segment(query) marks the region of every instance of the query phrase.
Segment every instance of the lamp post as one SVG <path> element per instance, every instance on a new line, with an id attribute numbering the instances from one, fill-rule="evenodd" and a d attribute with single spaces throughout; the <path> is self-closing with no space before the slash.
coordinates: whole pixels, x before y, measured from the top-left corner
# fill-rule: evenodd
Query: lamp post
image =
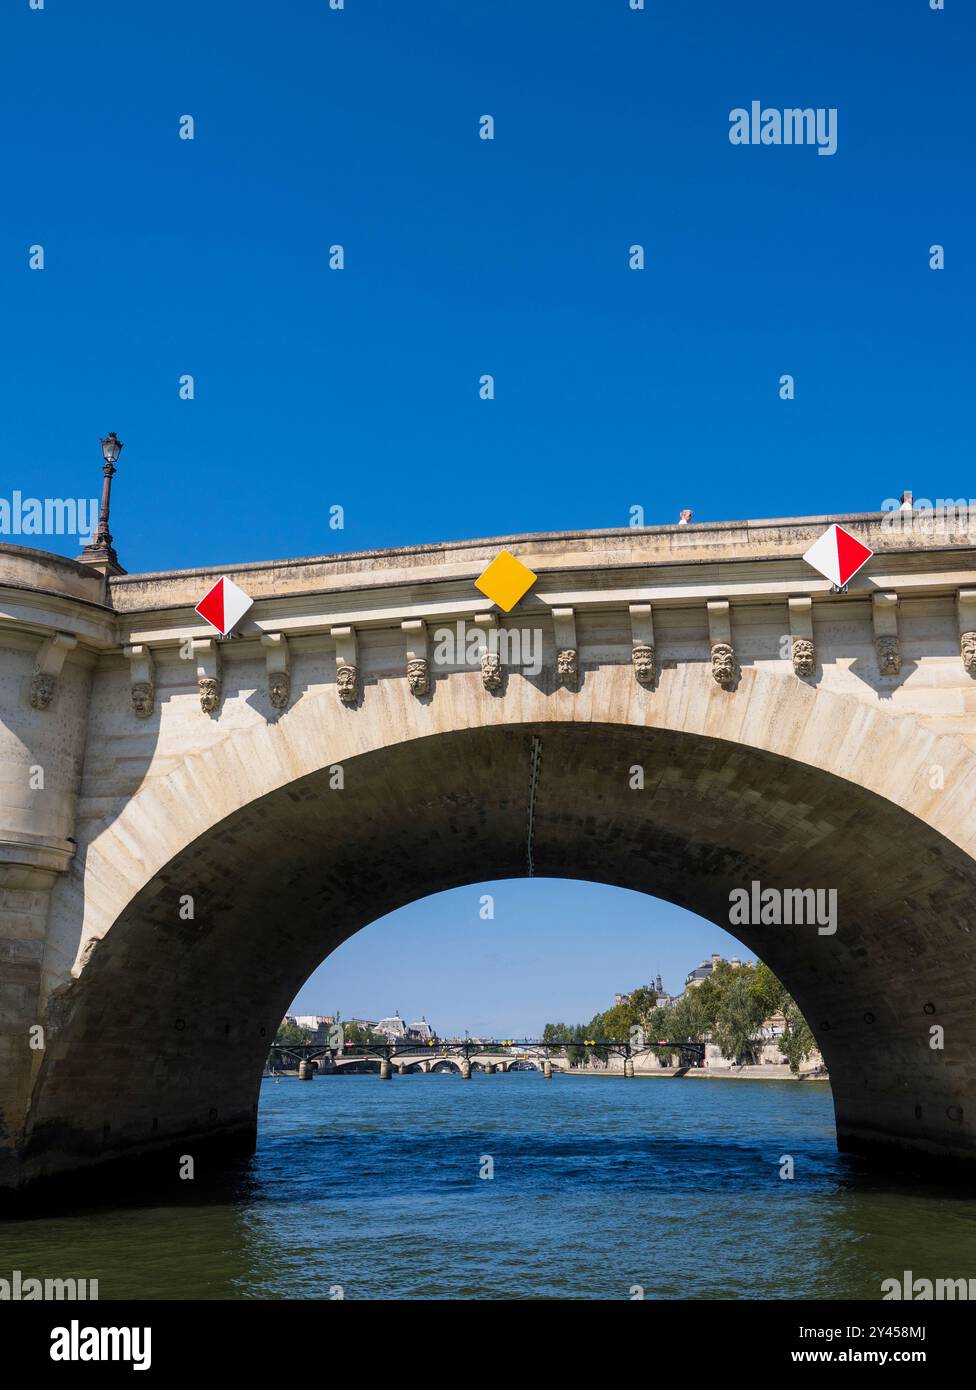
<path id="1" fill-rule="evenodd" d="M 94 539 L 84 548 L 80 559 L 85 562 L 104 565 L 116 573 L 123 573 L 113 543 L 109 526 L 112 479 L 117 471 L 115 465 L 124 446 L 114 431 L 100 441 L 104 461 L 103 468 L 103 482 L 98 525 Z"/>

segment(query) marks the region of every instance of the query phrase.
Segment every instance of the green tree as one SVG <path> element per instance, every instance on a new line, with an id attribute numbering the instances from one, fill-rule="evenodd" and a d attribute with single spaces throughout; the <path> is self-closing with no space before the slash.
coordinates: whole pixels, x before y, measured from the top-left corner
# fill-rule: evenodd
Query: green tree
<path id="1" fill-rule="evenodd" d="M 672 1042 L 700 1041 L 709 1033 L 711 1026 L 711 1012 L 708 999 L 701 997 L 704 985 L 693 989 L 687 989 L 671 1008 L 656 1010 L 654 1017 L 657 1039 Z M 669 1064 L 680 1058 L 680 1051 L 674 1047 L 658 1050 L 662 1062 Z"/>
<path id="2" fill-rule="evenodd" d="M 343 1024 L 343 1046 L 374 1046 L 380 1044 L 386 1044 L 389 1040 L 382 1034 L 353 1023 Z"/>
<path id="3" fill-rule="evenodd" d="M 737 1062 L 743 1060 L 754 1062 L 758 1048 L 756 1043 L 765 1014 L 760 996 L 754 988 L 753 971 L 743 967 L 733 973 L 732 978 L 724 981 L 720 991 L 712 1033 L 713 1040 L 719 1047 L 724 1057 Z"/>
<path id="4" fill-rule="evenodd" d="M 571 1066 L 579 1067 L 589 1049 L 584 1046 L 584 1041 L 589 1035 L 584 1024 L 575 1024 L 571 1031 L 572 1042 L 566 1051 L 567 1058 Z"/>
<path id="5" fill-rule="evenodd" d="M 559 1021 L 559 1023 L 547 1023 L 544 1027 L 542 1034 L 542 1041 L 549 1044 L 568 1043 L 572 1038 L 572 1028 L 568 1025 Z"/>
<path id="6" fill-rule="evenodd" d="M 787 994 L 783 1010 L 786 1021 L 786 1030 L 779 1040 L 780 1051 L 787 1057 L 792 1073 L 798 1074 L 802 1062 L 817 1049 L 817 1044 L 811 1029 L 793 999 Z"/>
<path id="7" fill-rule="evenodd" d="M 760 1023 L 782 1009 L 789 997 L 783 985 L 764 962 L 759 961 L 752 973 L 751 989 L 756 1002 L 756 1009 L 760 1016 Z"/>
<path id="8" fill-rule="evenodd" d="M 786 1017 L 786 1031 L 778 1044 L 796 1074 L 802 1061 L 816 1050 L 816 1041 L 798 1006 L 769 967 L 761 961 L 755 966 L 734 967 L 727 961 L 718 961 L 711 975 L 698 986 L 688 989 L 670 1008 L 658 1007 L 656 992 L 648 985 L 634 990 L 626 1001 L 595 1017 L 587 1024 L 548 1023 L 543 1031 L 543 1041 L 566 1044 L 565 1053 L 572 1067 L 582 1065 L 589 1056 L 606 1060 L 607 1048 L 584 1046 L 586 1039 L 630 1040 L 632 1027 L 640 1026 L 649 1045 L 664 1041 L 672 1043 L 714 1041 L 726 1058 L 754 1060 L 762 1052 L 762 1024 L 779 1010 Z M 658 1049 L 661 1061 L 668 1064 L 680 1056 L 680 1050 L 673 1047 Z"/>
<path id="9" fill-rule="evenodd" d="M 636 1023 L 636 1015 L 629 1002 L 614 1006 L 602 1015 L 598 1015 L 590 1025 L 593 1031 L 589 1036 L 606 1038 L 612 1040 L 624 1041 L 629 1040 L 631 1029 Z"/>

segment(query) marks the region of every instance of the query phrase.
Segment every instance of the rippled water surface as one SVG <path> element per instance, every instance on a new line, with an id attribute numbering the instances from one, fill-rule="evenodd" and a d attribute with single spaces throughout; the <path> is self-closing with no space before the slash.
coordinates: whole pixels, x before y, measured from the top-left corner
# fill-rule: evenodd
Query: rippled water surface
<path id="1" fill-rule="evenodd" d="M 263 1082 L 258 1150 L 246 1173 L 217 1193 L 200 1182 L 178 1182 L 154 1204 L 0 1223 L 0 1278 L 15 1269 L 36 1277 L 97 1276 L 102 1298 L 328 1298 L 338 1285 L 346 1298 L 627 1298 L 638 1284 L 648 1298 L 880 1298 L 882 1280 L 910 1268 L 916 1276 L 976 1278 L 976 1200 L 869 1175 L 835 1151 L 831 1097 L 826 1084 L 733 1080 L 557 1077 L 523 1074 L 473 1076 L 334 1077 Z M 794 1159 L 795 1180 L 780 1179 L 781 1155 Z M 493 1161 L 493 1179 L 481 1178 L 487 1156 Z"/>

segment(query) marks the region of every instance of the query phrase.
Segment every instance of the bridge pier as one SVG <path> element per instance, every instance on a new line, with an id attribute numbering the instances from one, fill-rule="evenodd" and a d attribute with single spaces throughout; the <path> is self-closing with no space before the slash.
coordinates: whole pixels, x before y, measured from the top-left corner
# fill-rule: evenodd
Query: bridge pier
<path id="1" fill-rule="evenodd" d="M 496 1070 L 496 1065 L 493 1063 L 488 1063 L 485 1067 L 485 1071 L 489 1074 L 495 1074 Z"/>
<path id="2" fill-rule="evenodd" d="M 380 1079 L 387 1080 L 392 1079 L 393 1071 L 392 1064 L 388 1058 L 384 1058 L 380 1060 L 380 1068 L 379 1073 Z"/>
<path id="3" fill-rule="evenodd" d="M 305 1060 L 300 1060 L 298 1068 L 298 1079 L 301 1081 L 310 1081 L 314 1078 L 315 1072 L 315 1066 L 311 1061 Z"/>
<path id="4" fill-rule="evenodd" d="M 626 1057 L 624 1063 L 624 1078 L 633 1078 L 635 1073 L 633 1059 L 630 1057 Z"/>
<path id="5" fill-rule="evenodd" d="M 543 1078 L 548 1080 L 552 1078 L 553 1072 L 551 1061 L 547 1058 L 546 1058 L 543 1064 Z"/>
<path id="6" fill-rule="evenodd" d="M 460 1064 L 460 1075 L 463 1080 L 470 1080 L 471 1076 L 471 1064 L 469 1058 L 464 1058 Z"/>

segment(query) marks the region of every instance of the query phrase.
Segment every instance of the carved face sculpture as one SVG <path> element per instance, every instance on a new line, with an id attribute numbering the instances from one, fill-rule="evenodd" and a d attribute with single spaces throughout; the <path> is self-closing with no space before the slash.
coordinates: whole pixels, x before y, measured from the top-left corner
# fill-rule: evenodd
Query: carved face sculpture
<path id="1" fill-rule="evenodd" d="M 576 678 L 578 670 L 578 655 L 576 649 L 564 649 L 557 652 L 557 673 L 560 680 L 567 684 L 572 683 Z"/>
<path id="2" fill-rule="evenodd" d="M 898 638 L 892 635 L 885 635 L 877 638 L 876 644 L 880 671 L 882 675 L 889 676 L 897 675 L 901 667 L 901 659 Z"/>
<path id="3" fill-rule="evenodd" d="M 798 638 L 793 638 L 792 649 L 792 662 L 796 676 L 807 677 L 813 675 L 815 668 L 815 662 L 814 645 L 812 639 Z"/>
<path id="4" fill-rule="evenodd" d="M 271 673 L 269 677 L 269 698 L 273 707 L 281 709 L 287 706 L 290 695 L 290 676 L 288 672 L 279 671 Z"/>
<path id="5" fill-rule="evenodd" d="M 961 634 L 961 654 L 965 670 L 972 676 L 976 676 L 976 630 Z"/>
<path id="6" fill-rule="evenodd" d="M 491 691 L 500 689 L 502 681 L 501 659 L 499 654 L 486 651 L 481 655 L 481 666 L 484 689 Z"/>
<path id="7" fill-rule="evenodd" d="M 340 665 L 337 669 L 336 683 L 341 700 L 347 704 L 355 704 L 358 693 L 358 668 L 351 665 Z"/>
<path id="8" fill-rule="evenodd" d="M 30 704 L 37 709 L 47 709 L 54 695 L 56 681 L 53 675 L 36 672 L 32 675 Z"/>
<path id="9" fill-rule="evenodd" d="M 656 669 L 656 659 L 654 646 L 646 643 L 638 643 L 632 647 L 632 659 L 635 676 L 639 683 L 643 685 L 650 685 L 654 681 Z"/>
<path id="10" fill-rule="evenodd" d="M 131 700 L 132 708 L 137 717 L 144 719 L 149 717 L 153 711 L 154 699 L 154 686 L 148 682 L 136 682 L 131 689 Z"/>
<path id="11" fill-rule="evenodd" d="M 199 678 L 200 701 L 203 712 L 208 714 L 213 713 L 217 710 L 220 699 L 220 682 L 216 677 L 205 676 Z"/>
<path id="12" fill-rule="evenodd" d="M 411 658 L 407 664 L 407 678 L 409 687 L 412 693 L 417 696 L 429 693 L 429 675 L 428 662 L 426 658 Z"/>
<path id="13" fill-rule="evenodd" d="M 713 677 L 722 687 L 728 687 L 734 684 L 736 677 L 736 663 L 733 647 L 727 643 L 717 642 L 711 647 L 712 671 Z"/>

